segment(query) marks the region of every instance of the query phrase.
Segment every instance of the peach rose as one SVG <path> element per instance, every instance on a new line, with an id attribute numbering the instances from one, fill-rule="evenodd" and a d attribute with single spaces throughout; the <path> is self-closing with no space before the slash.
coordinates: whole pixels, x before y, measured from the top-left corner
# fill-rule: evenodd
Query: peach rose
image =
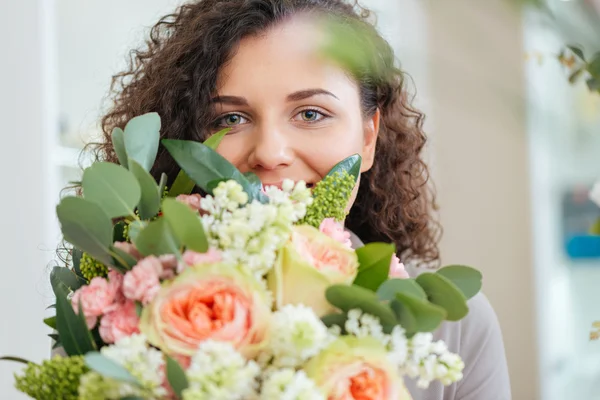
<path id="1" fill-rule="evenodd" d="M 389 277 L 392 278 L 406 279 L 410 277 L 406 270 L 404 264 L 400 262 L 399 258 L 394 254 L 392 258 L 390 267 L 389 272 Z"/>
<path id="2" fill-rule="evenodd" d="M 105 315 L 100 322 L 99 332 L 103 341 L 108 344 L 114 343 L 125 337 L 130 336 L 139 332 L 139 318 L 136 312 L 136 304 L 132 301 L 127 301 Z"/>
<path id="3" fill-rule="evenodd" d="M 155 298 L 142 312 L 140 329 L 148 338 L 149 342 L 168 354 L 178 356 L 191 356 L 196 352 L 199 344 L 208 339 L 229 342 L 245 356 L 251 358 L 261 349 L 266 339 L 271 312 L 267 294 L 254 277 L 243 274 L 230 264 L 213 264 L 187 268 L 181 274 L 171 281 L 163 283 L 159 292 Z"/>
<path id="4" fill-rule="evenodd" d="M 342 224 L 336 221 L 332 218 L 327 218 L 322 221 L 319 227 L 320 231 L 333 239 L 343 244 L 349 248 L 352 248 L 352 244 L 350 238 L 350 233 L 345 230 Z"/>
<path id="5" fill-rule="evenodd" d="M 278 308 L 286 304 L 303 304 L 313 309 L 318 316 L 322 316 L 334 311 L 334 307 L 329 304 L 325 297 L 325 289 L 334 284 L 351 284 L 356 276 L 359 264 L 354 250 L 324 234 L 314 227 L 305 225 L 294 226 L 290 241 L 279 251 L 277 262 L 266 278 L 270 289 L 275 294 L 276 304 Z"/>
<path id="6" fill-rule="evenodd" d="M 96 324 L 97 318 L 107 312 L 111 311 L 114 307 L 119 293 L 114 284 L 110 285 L 108 280 L 101 277 L 94 277 L 88 285 L 82 287 L 75 291 L 71 300 L 74 311 L 78 314 L 80 305 L 89 329 L 92 329 Z"/>
<path id="7" fill-rule="evenodd" d="M 387 351 L 379 341 L 371 337 L 364 337 L 342 336 L 307 363 L 304 369 L 307 374 L 322 391 L 328 400 L 346 400 L 350 399 L 373 400 L 411 400 L 411 396 L 405 387 L 402 377 L 397 368 L 387 360 Z"/>

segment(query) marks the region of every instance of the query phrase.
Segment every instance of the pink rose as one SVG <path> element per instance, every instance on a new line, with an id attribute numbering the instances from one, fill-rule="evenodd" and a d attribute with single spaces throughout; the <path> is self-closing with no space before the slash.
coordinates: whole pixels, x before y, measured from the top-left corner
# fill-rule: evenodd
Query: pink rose
<path id="1" fill-rule="evenodd" d="M 160 289 L 160 280 L 159 278 L 163 271 L 162 264 L 158 258 L 153 256 L 150 256 L 143 259 L 130 271 L 126 273 L 123 282 L 123 292 L 126 298 L 133 300 L 140 301 L 145 305 L 151 301 Z"/>
<path id="2" fill-rule="evenodd" d="M 410 277 L 405 269 L 405 268 L 404 264 L 400 262 L 399 258 L 394 254 L 391 261 L 389 273 L 389 277 L 392 278 L 406 279 Z"/>
<path id="3" fill-rule="evenodd" d="M 91 329 L 96 325 L 97 317 L 113 309 L 117 298 L 118 291 L 115 291 L 114 286 L 109 285 L 109 281 L 100 277 L 94 277 L 88 285 L 82 287 L 75 292 L 72 298 L 72 306 L 77 314 L 79 310 L 80 305 L 89 329 Z"/>
<path id="4" fill-rule="evenodd" d="M 100 335 L 103 341 L 108 344 L 113 343 L 123 338 L 139 333 L 139 318 L 136 312 L 136 304 L 132 301 L 127 301 L 105 315 L 101 320 L 99 330 Z"/>
<path id="5" fill-rule="evenodd" d="M 323 233 L 337 241 L 345 245 L 349 248 L 352 248 L 352 244 L 350 238 L 350 233 L 344 230 L 343 225 L 336 221 L 332 218 L 325 218 L 319 226 L 319 230 Z"/>
<path id="6" fill-rule="evenodd" d="M 179 264 L 178 269 L 179 274 L 187 266 L 192 266 L 202 264 L 211 264 L 218 263 L 222 261 L 222 257 L 220 252 L 214 248 L 210 248 L 207 252 L 203 253 L 199 253 L 194 251 L 188 250 L 184 252 L 182 257 L 183 259 L 184 265 Z"/>
<path id="7" fill-rule="evenodd" d="M 185 195 L 183 195 L 183 194 L 176 197 L 176 200 L 189 206 L 193 211 L 198 211 L 198 213 L 201 209 L 200 207 L 201 197 L 199 194 Z"/>

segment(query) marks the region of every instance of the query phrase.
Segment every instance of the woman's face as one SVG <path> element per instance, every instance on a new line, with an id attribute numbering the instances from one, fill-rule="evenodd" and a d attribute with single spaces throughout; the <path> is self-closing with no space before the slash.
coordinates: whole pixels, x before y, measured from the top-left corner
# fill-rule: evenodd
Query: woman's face
<path id="1" fill-rule="evenodd" d="M 296 18 L 279 25 L 260 35 L 242 40 L 237 51 L 229 63 L 220 72 L 217 84 L 218 90 L 213 100 L 217 118 L 212 128 L 213 132 L 226 128 L 232 128 L 218 147 L 218 152 L 243 172 L 254 171 L 265 185 L 280 185 L 283 179 L 303 180 L 312 186 L 325 176 L 336 163 L 353 154 L 359 154 L 363 157 L 362 172 L 372 167 L 379 121 L 379 113 L 365 119 L 361 111 L 358 85 L 342 69 L 322 57 L 319 52 L 324 36 L 318 24 L 304 18 Z"/>

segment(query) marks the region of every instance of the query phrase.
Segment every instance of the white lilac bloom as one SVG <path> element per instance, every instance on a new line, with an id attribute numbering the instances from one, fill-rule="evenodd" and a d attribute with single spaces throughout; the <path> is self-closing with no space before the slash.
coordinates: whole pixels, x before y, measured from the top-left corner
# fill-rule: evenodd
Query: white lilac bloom
<path id="1" fill-rule="evenodd" d="M 183 400 L 202 400 L 206 399 L 217 400 L 231 400 L 251 398 L 256 395 L 256 379 L 260 372 L 258 365 L 252 361 L 248 361 L 228 343 L 209 340 L 201 344 L 197 353 L 192 357 L 190 366 L 187 372 L 189 387 L 183 391 L 182 396 Z"/>
<path id="2" fill-rule="evenodd" d="M 208 213 L 202 216 L 202 221 L 208 235 L 209 244 L 213 247 L 221 250 L 224 261 L 238 265 L 260 279 L 273 267 L 276 259 L 276 251 L 288 240 L 293 224 L 302 218 L 305 214 L 307 205 L 312 201 L 310 191 L 303 182 L 294 183 L 286 180 L 283 184 L 283 190 L 276 187 L 269 187 L 264 191 L 269 198 L 269 203 L 263 204 L 255 200 L 248 204 L 248 197 L 239 184 L 234 181 L 221 182 L 213 192 L 214 196 L 208 196 L 201 201 L 201 208 Z"/>
<path id="3" fill-rule="evenodd" d="M 271 371 L 268 375 L 264 377 L 259 399 L 262 400 L 325 400 L 325 398 L 316 386 L 313 380 L 307 377 L 305 371 L 296 371 L 293 369 L 288 368 L 284 369 Z"/>
<path id="4" fill-rule="evenodd" d="M 316 354 L 330 343 L 334 338 L 329 332 L 327 328 L 310 307 L 305 306 L 301 304 L 297 305 L 288 304 L 273 314 L 270 332 L 270 338 L 267 351 L 272 358 L 272 365 L 279 367 L 297 367 Z"/>

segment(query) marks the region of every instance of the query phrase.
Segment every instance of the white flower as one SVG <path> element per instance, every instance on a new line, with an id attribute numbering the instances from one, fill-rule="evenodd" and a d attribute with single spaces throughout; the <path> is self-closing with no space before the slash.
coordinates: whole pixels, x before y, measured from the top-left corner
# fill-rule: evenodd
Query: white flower
<path id="1" fill-rule="evenodd" d="M 315 385 L 314 381 L 307 377 L 304 371 L 297 372 L 292 369 L 283 369 L 272 372 L 265 377 L 260 395 L 260 400 L 325 400 L 325 398 Z"/>
<path id="2" fill-rule="evenodd" d="M 589 193 L 589 197 L 594 203 L 600 207 L 600 180 L 593 185 L 593 186 L 590 192 Z"/>
<path id="3" fill-rule="evenodd" d="M 140 383 L 144 391 L 158 398 L 167 394 L 166 388 L 161 386 L 165 378 L 164 373 L 164 361 L 163 354 L 158 350 L 148 346 L 145 335 L 141 334 L 136 334 L 120 340 L 113 345 L 103 347 L 100 352 L 106 357 L 121 365 L 131 373 Z"/>
<path id="4" fill-rule="evenodd" d="M 389 344 L 390 336 L 383 333 L 383 329 L 378 318 L 366 313 L 364 313 L 359 309 L 353 309 L 348 312 L 348 318 L 345 323 L 345 329 L 348 333 L 357 337 L 363 337 L 370 336 L 379 340 L 385 345 Z"/>
<path id="5" fill-rule="evenodd" d="M 209 340 L 201 343 L 198 352 L 192 357 L 191 364 L 187 372 L 189 387 L 182 392 L 183 400 L 198 400 L 203 399 L 226 400 L 244 399 L 255 395 L 256 379 L 260 371 L 258 365 L 252 361 L 246 361 L 242 355 L 236 351 L 230 343 Z"/>
<path id="6" fill-rule="evenodd" d="M 315 355 L 331 342 L 331 337 L 327 328 L 310 307 L 300 304 L 296 305 L 288 304 L 273 314 L 268 352 L 273 356 L 273 365 L 280 367 L 295 367 L 300 365 L 309 358 Z"/>

